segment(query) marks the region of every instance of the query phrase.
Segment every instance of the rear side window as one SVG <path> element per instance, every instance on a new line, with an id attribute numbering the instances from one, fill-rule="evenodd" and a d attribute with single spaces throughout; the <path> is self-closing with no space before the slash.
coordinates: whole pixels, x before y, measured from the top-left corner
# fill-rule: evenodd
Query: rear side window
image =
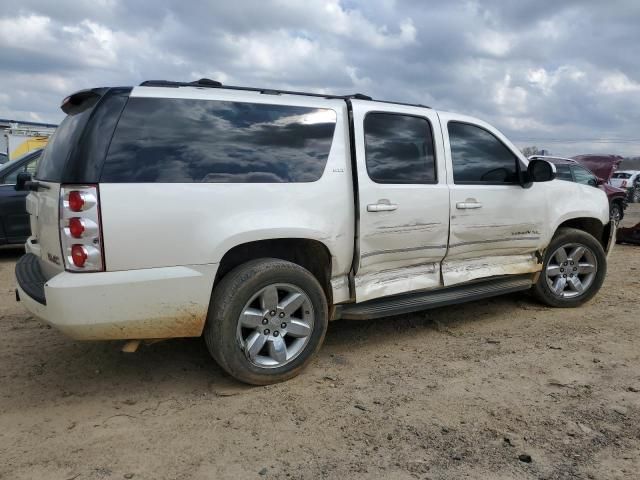
<path id="1" fill-rule="evenodd" d="M 512 184 L 519 183 L 517 164 L 518 158 L 501 141 L 488 131 L 478 126 L 456 122 L 449 122 L 448 127 L 453 167 L 454 182 L 460 184 Z"/>
<path id="2" fill-rule="evenodd" d="M 366 166 L 370 178 L 376 183 L 397 184 L 417 184 L 432 183 L 436 182 L 435 159 L 432 132 L 430 124 L 426 118 L 398 114 L 382 113 L 370 113 L 365 116 L 364 125 Z"/>
<path id="3" fill-rule="evenodd" d="M 168 182 L 254 183 L 313 182 L 321 177 L 328 159 L 336 123 L 336 114 L 333 110 L 304 107 L 207 100 L 143 98 L 130 98 L 119 122 L 107 156 L 101 178 L 101 182 Z"/>

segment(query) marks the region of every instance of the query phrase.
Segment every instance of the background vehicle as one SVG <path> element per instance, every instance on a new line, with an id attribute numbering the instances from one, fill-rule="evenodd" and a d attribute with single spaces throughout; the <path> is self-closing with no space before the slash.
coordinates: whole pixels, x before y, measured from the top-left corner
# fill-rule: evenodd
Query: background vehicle
<path id="1" fill-rule="evenodd" d="M 627 191 L 628 201 L 632 203 L 636 203 L 640 202 L 640 171 L 631 170 L 615 171 L 611 177 L 610 184 L 613 186 Z"/>
<path id="2" fill-rule="evenodd" d="M 556 307 L 575 307 L 591 299 L 603 283 L 612 235 L 606 196 L 599 189 L 587 188 L 578 196 L 565 182 L 554 181 L 555 167 L 544 160 L 528 161 L 497 129 L 479 119 L 415 105 L 376 101 L 363 95 L 339 96 L 227 86 L 205 79 L 192 83 L 149 81 L 138 87 L 84 90 L 68 97 L 61 107 L 67 115 L 44 152 L 34 180 L 23 174 L 17 186 L 31 189 L 27 204 L 33 232 L 16 267 L 19 297 L 30 312 L 76 339 L 139 339 L 203 336 L 213 357 L 228 373 L 247 383 L 264 384 L 292 378 L 307 364 L 322 343 L 329 320 L 374 318 L 531 289 L 541 301 Z"/>
<path id="3" fill-rule="evenodd" d="M 561 157 L 543 156 L 532 156 L 531 159 L 535 158 L 548 160 L 556 166 L 558 180 L 559 179 L 599 188 L 605 192 L 609 202 L 610 218 L 616 222 L 618 222 L 623 219 L 625 210 L 627 206 L 627 195 L 625 191 L 610 185 L 575 160 Z"/>
<path id="4" fill-rule="evenodd" d="M 590 154 L 581 154 L 570 158 L 574 160 L 586 168 L 598 178 L 602 179 L 607 184 L 613 174 L 617 170 L 624 159 L 623 157 L 616 155 Z"/>
<path id="5" fill-rule="evenodd" d="M 11 162 L 0 167 L 0 245 L 9 244 L 24 244 L 30 234 L 29 215 L 26 210 L 26 203 L 27 191 L 16 191 L 15 186 L 19 172 L 25 172 L 34 175 L 42 150 L 37 150 L 23 156 L 19 159 Z"/>

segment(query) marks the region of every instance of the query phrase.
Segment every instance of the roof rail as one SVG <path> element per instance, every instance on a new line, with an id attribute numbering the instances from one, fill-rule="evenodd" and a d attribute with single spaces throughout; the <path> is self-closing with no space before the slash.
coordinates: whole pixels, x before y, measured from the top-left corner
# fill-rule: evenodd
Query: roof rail
<path id="1" fill-rule="evenodd" d="M 187 86 L 196 87 L 206 87 L 215 88 L 222 87 L 222 83 L 217 81 L 205 78 L 191 82 L 181 82 L 162 80 L 151 80 L 143 81 L 139 86 L 166 87 L 170 87 L 174 88 Z"/>
<path id="2" fill-rule="evenodd" d="M 375 100 L 371 97 L 364 94 L 358 93 L 347 95 L 336 95 L 317 93 L 296 91 L 264 88 L 246 87 L 227 85 L 223 85 L 221 82 L 205 78 L 191 82 L 181 82 L 161 80 L 148 80 L 141 83 L 140 86 L 161 87 L 168 87 L 172 88 L 185 87 L 196 87 L 219 88 L 233 90 L 258 92 L 262 94 L 275 95 L 296 95 L 317 97 L 329 99 L 336 99 L 347 100 L 352 99 L 372 101 L 379 101 L 385 103 L 426 108 L 432 108 L 425 105 L 379 100 Z"/>

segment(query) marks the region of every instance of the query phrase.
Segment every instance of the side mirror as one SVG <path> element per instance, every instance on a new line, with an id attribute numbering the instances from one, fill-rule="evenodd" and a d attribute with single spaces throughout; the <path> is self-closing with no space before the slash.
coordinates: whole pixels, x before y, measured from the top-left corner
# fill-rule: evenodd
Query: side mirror
<path id="1" fill-rule="evenodd" d="M 14 187 L 16 191 L 22 191 L 27 190 L 26 186 L 26 182 L 30 182 L 32 177 L 30 173 L 26 172 L 20 172 L 17 176 L 15 187 Z"/>
<path id="2" fill-rule="evenodd" d="M 542 159 L 534 159 L 529 162 L 527 169 L 528 182 L 545 182 L 554 180 L 556 177 L 556 167 L 551 163 Z"/>

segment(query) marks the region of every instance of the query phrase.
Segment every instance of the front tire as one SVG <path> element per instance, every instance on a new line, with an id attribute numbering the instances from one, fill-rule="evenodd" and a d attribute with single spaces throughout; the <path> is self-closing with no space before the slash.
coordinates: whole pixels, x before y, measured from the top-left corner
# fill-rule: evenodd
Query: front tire
<path id="1" fill-rule="evenodd" d="M 259 259 L 245 263 L 227 274 L 215 288 L 211 300 L 204 335 L 208 349 L 219 365 L 233 377 L 243 382 L 255 385 L 264 385 L 285 381 L 295 376 L 306 366 L 322 344 L 328 326 L 328 305 L 323 289 L 317 280 L 309 271 L 294 263 L 275 259 Z"/>
<path id="2" fill-rule="evenodd" d="M 610 220 L 616 224 L 618 224 L 622 219 L 624 214 L 624 210 L 622 206 L 619 202 L 615 201 L 617 202 L 612 203 L 610 209 Z"/>
<path id="3" fill-rule="evenodd" d="M 547 249 L 542 271 L 533 290 L 535 296 L 542 302 L 550 306 L 565 308 L 576 307 L 588 301 L 599 291 L 605 278 L 607 266 L 605 253 L 601 244 L 591 235 L 581 230 L 570 228 L 560 228 Z"/>

